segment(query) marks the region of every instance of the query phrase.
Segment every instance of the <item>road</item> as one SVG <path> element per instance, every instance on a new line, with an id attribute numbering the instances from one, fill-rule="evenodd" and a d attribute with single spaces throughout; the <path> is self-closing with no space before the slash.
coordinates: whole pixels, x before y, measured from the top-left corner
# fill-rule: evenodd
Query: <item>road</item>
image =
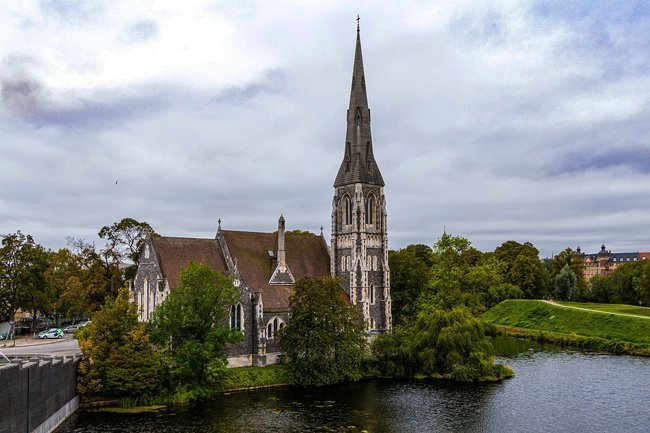
<path id="1" fill-rule="evenodd" d="M 51 340 L 44 340 L 41 342 L 37 342 L 31 341 L 30 344 L 21 344 L 17 341 L 16 347 L 4 348 L 0 348 L 0 351 L 7 357 L 27 355 L 36 357 L 41 356 L 61 356 L 80 355 L 81 353 L 77 340 L 73 339 L 71 335 L 67 335 L 65 339 L 53 341 Z"/>

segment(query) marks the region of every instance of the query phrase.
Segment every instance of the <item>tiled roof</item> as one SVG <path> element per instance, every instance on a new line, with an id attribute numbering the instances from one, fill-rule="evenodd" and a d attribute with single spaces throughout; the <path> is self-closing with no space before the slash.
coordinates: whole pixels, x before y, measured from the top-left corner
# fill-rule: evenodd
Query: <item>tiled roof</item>
<path id="1" fill-rule="evenodd" d="M 152 242 L 155 250 L 157 254 L 163 276 L 168 279 L 169 286 L 173 288 L 178 286 L 181 268 L 187 267 L 190 260 L 202 263 L 208 264 L 213 270 L 228 274 L 228 270 L 220 247 L 215 239 L 188 238 L 172 237 L 153 237 Z"/>
<path id="2" fill-rule="evenodd" d="M 232 258 L 237 261 L 237 268 L 251 292 L 261 292 L 263 297 L 264 309 L 270 311 L 285 311 L 289 309 L 290 286 L 269 285 L 268 282 L 276 264 L 275 260 L 269 256 L 268 251 L 273 251 L 276 257 L 277 237 L 277 232 L 268 233 L 222 230 Z M 286 262 L 293 275 L 296 279 L 309 275 L 317 277 L 330 275 L 330 266 L 329 255 L 325 243 L 321 237 L 313 234 L 286 232 L 285 239 Z"/>

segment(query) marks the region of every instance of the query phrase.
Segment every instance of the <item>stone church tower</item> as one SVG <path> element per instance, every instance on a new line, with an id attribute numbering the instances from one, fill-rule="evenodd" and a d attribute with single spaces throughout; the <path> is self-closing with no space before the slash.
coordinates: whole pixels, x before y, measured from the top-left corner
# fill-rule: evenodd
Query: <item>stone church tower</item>
<path id="1" fill-rule="evenodd" d="M 347 128 L 343 160 L 334 183 L 335 190 L 332 215 L 331 264 L 332 274 L 340 278 L 352 304 L 360 306 L 369 331 L 389 331 L 392 326 L 390 289 L 390 273 L 388 263 L 387 218 L 384 191 L 385 184 L 373 154 L 370 123 L 371 119 L 368 103 L 362 56 L 359 28 L 358 27 L 349 106 L 347 113 Z"/>

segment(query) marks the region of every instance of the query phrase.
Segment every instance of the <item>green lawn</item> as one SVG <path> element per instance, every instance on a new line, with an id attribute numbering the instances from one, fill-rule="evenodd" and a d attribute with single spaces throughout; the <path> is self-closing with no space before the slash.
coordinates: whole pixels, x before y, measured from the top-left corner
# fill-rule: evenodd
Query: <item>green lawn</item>
<path id="1" fill-rule="evenodd" d="M 636 315 L 650 317 L 650 308 L 637 306 L 626 304 L 612 304 L 590 303 L 568 302 L 557 302 L 558 304 L 575 307 L 590 309 L 598 311 L 616 313 Z"/>
<path id="2" fill-rule="evenodd" d="M 537 300 L 506 300 L 484 313 L 483 317 L 487 322 L 497 325 L 514 328 L 531 330 L 555 332 L 569 335 L 574 334 L 591 337 L 599 337 L 609 340 L 630 342 L 640 344 L 650 344 L 650 320 L 640 317 L 624 316 L 579 310 L 553 306 Z"/>

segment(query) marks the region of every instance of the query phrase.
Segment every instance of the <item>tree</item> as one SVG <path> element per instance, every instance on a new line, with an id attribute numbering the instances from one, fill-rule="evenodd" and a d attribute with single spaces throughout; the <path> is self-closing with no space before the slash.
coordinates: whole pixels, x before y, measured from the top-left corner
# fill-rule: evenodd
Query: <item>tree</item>
<path id="1" fill-rule="evenodd" d="M 124 397 L 135 397 L 154 394 L 160 387 L 163 370 L 162 358 L 160 354 L 150 342 L 143 325 L 138 322 L 137 305 L 131 300 L 128 288 L 122 288 L 115 299 L 109 298 L 104 306 L 92 316 L 92 323 L 84 328 L 77 335 L 83 356 L 79 366 L 78 390 L 83 396 Z"/>
<path id="2" fill-rule="evenodd" d="M 431 303 L 444 310 L 449 310 L 457 306 L 466 306 L 472 313 L 479 314 L 496 303 L 508 298 L 521 298 L 522 294 L 518 287 L 508 283 L 505 278 L 505 265 L 492 254 L 483 254 L 471 247 L 471 243 L 465 238 L 454 236 L 444 233 L 434 247 L 430 286 L 431 290 L 420 302 L 424 304 Z"/>
<path id="3" fill-rule="evenodd" d="M 550 281 L 547 270 L 539 257 L 539 252 L 532 243 L 528 242 L 522 243 L 510 240 L 505 242 L 496 248 L 494 255 L 499 260 L 504 263 L 505 269 L 506 281 L 519 287 L 526 298 L 544 298 L 547 294 L 550 285 Z"/>
<path id="4" fill-rule="evenodd" d="M 50 254 L 48 269 L 45 271 L 44 276 L 48 286 L 49 301 L 46 310 L 54 317 L 58 328 L 60 318 L 65 316 L 69 317 L 86 313 L 84 306 L 85 297 L 82 289 L 81 280 L 83 272 L 79 262 L 79 258 L 67 248 L 62 248 L 57 251 Z"/>
<path id="5" fill-rule="evenodd" d="M 77 258 L 81 268 L 80 281 L 80 285 L 77 292 L 78 299 L 83 301 L 79 303 L 79 310 L 86 314 L 99 310 L 105 303 L 107 299 L 116 297 L 117 293 L 117 288 L 123 286 L 124 281 L 120 267 L 120 263 L 110 251 L 106 252 L 98 252 L 94 244 L 87 242 L 81 239 L 68 238 L 68 243 L 73 253 Z"/>
<path id="6" fill-rule="evenodd" d="M 13 320 L 17 308 L 24 308 L 30 311 L 41 308 L 45 302 L 45 283 L 43 277 L 43 273 L 47 265 L 47 253 L 43 247 L 35 243 L 32 237 L 19 231 L 14 234 L 3 235 L 0 250 L 0 317 L 0 321 Z"/>
<path id="7" fill-rule="evenodd" d="M 146 222 L 140 222 L 131 218 L 124 218 L 120 221 L 114 223 L 110 226 L 105 226 L 99 231 L 98 236 L 103 239 L 107 239 L 107 244 L 103 252 L 107 257 L 112 257 L 121 262 L 128 260 L 134 264 L 125 270 L 125 279 L 132 279 L 135 275 L 139 261 L 140 254 L 145 240 L 147 236 L 156 235 L 151 226 Z"/>
<path id="8" fill-rule="evenodd" d="M 294 283 L 294 294 L 290 297 L 291 316 L 286 326 L 279 332 L 280 346 L 288 358 L 290 374 L 294 382 L 301 385 L 326 385 L 348 380 L 358 380 L 361 376 L 361 366 L 366 350 L 365 329 L 358 307 L 347 304 L 339 280 L 329 277 L 318 278 L 304 277 Z"/>
<path id="9" fill-rule="evenodd" d="M 576 274 L 572 270 L 568 264 L 566 264 L 557 275 L 555 279 L 555 286 L 554 295 L 556 299 L 572 301 L 577 299 L 578 291 L 576 283 Z"/>
<path id="10" fill-rule="evenodd" d="M 417 245 L 410 245 L 403 249 L 395 251 L 389 251 L 388 255 L 389 265 L 391 272 L 391 294 L 393 323 L 397 325 L 415 317 L 417 309 L 417 302 L 420 295 L 427 290 L 429 284 L 431 268 L 433 261 L 431 248 L 425 245 L 419 244 Z"/>
<path id="11" fill-rule="evenodd" d="M 546 297 L 548 293 L 549 281 L 549 276 L 542 262 L 539 257 L 525 254 L 519 254 L 513 262 L 507 275 L 507 280 L 511 283 L 516 285 L 522 290 L 524 298 L 535 299 L 542 299 Z"/>
<path id="12" fill-rule="evenodd" d="M 171 360 L 170 373 L 175 386 L 199 386 L 218 381 L 226 368 L 227 360 L 225 349 L 226 344 L 241 340 L 242 334 L 228 326 L 228 310 L 239 298 L 239 293 L 230 280 L 220 273 L 212 270 L 208 265 L 191 261 L 189 265 L 181 270 L 179 286 L 173 290 L 155 310 L 149 323 L 153 342 L 164 348 Z"/>
<path id="13" fill-rule="evenodd" d="M 639 279 L 638 288 L 639 300 L 640 304 L 646 306 L 650 306 L 650 263 L 646 263 L 644 267 L 643 271 Z"/>
<path id="14" fill-rule="evenodd" d="M 552 269 L 551 276 L 554 280 L 566 264 L 569 266 L 573 272 L 576 278 L 577 299 L 587 299 L 589 295 L 589 290 L 587 282 L 584 276 L 585 265 L 583 259 L 579 256 L 571 248 L 567 248 L 553 258 L 551 265 Z"/>
<path id="15" fill-rule="evenodd" d="M 425 376 L 443 377 L 461 381 L 491 381 L 504 379 L 513 375 L 511 368 L 503 365 L 494 363 L 492 346 L 486 338 L 484 324 L 472 315 L 466 307 L 456 307 L 447 311 L 431 306 L 426 306 L 418 315 L 412 327 L 397 327 L 393 333 L 380 335 L 373 343 L 372 348 L 380 373 L 388 376 L 405 377 Z"/>

